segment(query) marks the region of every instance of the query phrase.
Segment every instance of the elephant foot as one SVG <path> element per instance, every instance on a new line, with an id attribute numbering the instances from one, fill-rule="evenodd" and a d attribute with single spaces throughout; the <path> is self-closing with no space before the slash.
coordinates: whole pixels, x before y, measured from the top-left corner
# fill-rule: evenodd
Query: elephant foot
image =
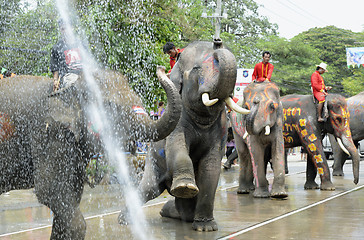
<path id="1" fill-rule="evenodd" d="M 334 168 L 332 175 L 335 176 L 344 176 L 343 170 L 342 169 L 340 170 L 335 170 Z"/>
<path id="2" fill-rule="evenodd" d="M 224 169 L 229 170 L 227 169 L 231 169 L 231 164 L 226 162 L 223 164 Z"/>
<path id="3" fill-rule="evenodd" d="M 216 222 L 212 219 L 210 220 L 194 220 L 194 222 L 192 224 L 193 231 L 194 230 L 201 232 L 206 231 L 204 232 L 217 231 L 218 229 L 218 227 Z"/>
<path id="4" fill-rule="evenodd" d="M 165 217 L 177 219 L 181 219 L 181 217 L 175 206 L 175 200 L 169 200 L 163 207 L 160 212 L 160 215 L 163 217 Z"/>
<path id="5" fill-rule="evenodd" d="M 268 187 L 258 187 L 260 188 L 256 188 L 253 194 L 253 197 L 258 198 L 269 198 L 271 196 L 269 192 Z"/>
<path id="6" fill-rule="evenodd" d="M 305 190 L 314 189 L 319 189 L 319 186 L 316 182 L 312 181 L 313 182 L 306 181 L 305 186 L 304 184 L 304 188 Z"/>
<path id="7" fill-rule="evenodd" d="M 174 197 L 183 198 L 192 198 L 196 196 L 198 194 L 199 190 L 196 184 L 195 185 L 195 180 L 190 178 L 183 178 L 179 179 L 173 179 L 173 181 L 170 192 Z"/>
<path id="8" fill-rule="evenodd" d="M 280 186 L 278 187 L 274 187 L 272 188 L 270 196 L 273 198 L 287 198 L 288 196 L 288 195 L 285 190 L 285 187 L 284 186 Z"/>
<path id="9" fill-rule="evenodd" d="M 321 183 L 320 190 L 333 191 L 335 190 L 335 187 L 332 182 L 324 182 L 326 183 Z"/>
<path id="10" fill-rule="evenodd" d="M 239 186 L 238 190 L 237 191 L 238 194 L 248 194 L 253 191 L 255 190 L 255 186 L 253 185 L 252 185 L 248 187 L 244 186 Z"/>

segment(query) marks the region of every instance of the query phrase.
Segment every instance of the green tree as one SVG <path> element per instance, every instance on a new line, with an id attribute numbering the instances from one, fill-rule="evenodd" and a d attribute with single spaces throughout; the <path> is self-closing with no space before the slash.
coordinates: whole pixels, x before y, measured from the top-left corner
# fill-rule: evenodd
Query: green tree
<path id="1" fill-rule="evenodd" d="M 314 48 L 318 53 L 320 61 L 327 63 L 329 72 L 325 74 L 325 84 L 333 86 L 332 92 L 348 95 L 350 94 L 350 90 L 343 87 L 351 85 L 349 83 L 343 84 L 344 81 L 357 81 L 357 85 L 362 86 L 364 82 L 364 78 L 357 77 L 353 77 L 354 70 L 347 68 L 346 57 L 346 47 L 355 47 L 357 42 L 364 42 L 364 33 L 355 33 L 349 30 L 338 28 L 334 26 L 328 26 L 323 28 L 313 28 L 305 32 L 299 34 L 292 39 L 308 44 Z M 320 63 L 312 63 L 312 65 Z"/>
<path id="2" fill-rule="evenodd" d="M 18 74 L 46 75 L 48 72 L 50 49 L 57 36 L 56 25 L 53 19 L 55 14 L 54 7 L 50 1 L 44 1 L 43 4 L 38 5 L 35 9 L 30 10 L 22 9 L 21 14 L 11 15 L 11 23 L 7 27 L 6 34 L 2 34 L 0 42 L 1 47 L 0 52 L 2 56 L 0 59 L 0 65 Z"/>

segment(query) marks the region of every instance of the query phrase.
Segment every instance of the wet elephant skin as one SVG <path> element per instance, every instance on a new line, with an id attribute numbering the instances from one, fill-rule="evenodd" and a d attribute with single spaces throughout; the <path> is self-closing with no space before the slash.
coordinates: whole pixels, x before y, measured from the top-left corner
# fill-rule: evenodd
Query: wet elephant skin
<path id="1" fill-rule="evenodd" d="M 30 76 L 17 76 L 12 78 L 2 80 L 0 84 L 0 122 L 4 123 L 5 128 L 0 128 L 4 133 L 0 139 L 0 194 L 11 190 L 35 188 L 35 193 L 39 202 L 50 208 L 54 214 L 51 239 L 85 239 L 86 223 L 80 210 L 79 205 L 82 196 L 85 177 L 85 168 L 88 160 L 94 153 L 103 152 L 102 143 L 96 132 L 89 130 L 90 121 L 85 111 L 93 96 L 88 93 L 85 79 L 81 78 L 71 87 L 52 93 L 53 81 L 49 78 Z M 130 141 L 147 140 L 160 140 L 167 136 L 177 124 L 181 111 L 181 104 L 177 90 L 171 81 L 160 80 L 166 90 L 168 101 L 165 118 L 153 122 L 146 113 L 142 111 L 142 100 L 129 88 L 126 78 L 118 73 L 110 71 L 100 71 L 93 76 L 101 91 L 105 107 L 108 111 L 109 120 L 115 124 L 113 130 L 127 146 Z M 145 129 L 145 131 L 134 131 L 137 129 Z"/>
<path id="2" fill-rule="evenodd" d="M 225 99 L 231 97 L 234 89 L 236 76 L 236 60 L 232 53 L 219 44 L 207 42 L 194 42 L 186 47 L 170 74 L 171 79 L 179 90 L 181 95 L 183 108 L 180 120 L 175 130 L 163 141 L 155 144 L 146 164 L 144 176 L 139 187 L 140 195 L 144 197 L 145 202 L 159 196 L 166 188 L 175 198 L 164 205 L 161 211 L 161 216 L 179 219 L 183 221 L 192 222 L 193 229 L 199 231 L 213 231 L 218 229 L 217 224 L 213 218 L 214 199 L 220 173 L 222 156 L 227 134 L 225 108 Z M 210 99 L 216 99 L 214 103 L 206 105 L 202 98 L 206 92 Z M 124 223 L 128 217 L 122 212 L 118 219 Z"/>

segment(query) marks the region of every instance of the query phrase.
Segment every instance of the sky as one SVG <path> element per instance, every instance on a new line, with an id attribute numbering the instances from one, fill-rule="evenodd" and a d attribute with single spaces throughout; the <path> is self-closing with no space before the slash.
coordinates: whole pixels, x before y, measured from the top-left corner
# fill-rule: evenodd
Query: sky
<path id="1" fill-rule="evenodd" d="M 278 25 L 280 36 L 289 39 L 303 32 L 315 27 L 323 27 L 331 25 L 341 28 L 351 30 L 354 32 L 360 32 L 364 31 L 364 0 L 346 0 L 342 1 L 338 0 L 255 0 L 256 3 L 263 6 L 259 7 L 259 13 L 264 16 L 268 17 L 269 21 Z"/>

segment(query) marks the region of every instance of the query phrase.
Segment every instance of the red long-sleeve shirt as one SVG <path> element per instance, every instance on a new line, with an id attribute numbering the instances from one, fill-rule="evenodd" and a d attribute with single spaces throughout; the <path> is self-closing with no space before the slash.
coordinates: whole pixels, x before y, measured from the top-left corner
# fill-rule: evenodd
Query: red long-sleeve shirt
<path id="1" fill-rule="evenodd" d="M 263 64 L 263 62 L 259 62 L 261 63 L 256 64 L 252 75 L 252 81 L 256 80 L 258 82 L 262 82 L 266 80 L 267 79 L 270 81 L 273 71 L 274 67 L 273 64 L 269 63 Z"/>
<path id="2" fill-rule="evenodd" d="M 311 85 L 313 93 L 316 99 L 320 102 L 326 101 L 325 100 L 325 96 L 324 92 L 326 92 L 326 87 L 323 79 L 321 75 L 318 71 L 316 71 L 312 74 L 311 79 Z"/>
<path id="3" fill-rule="evenodd" d="M 176 49 L 177 51 L 177 53 L 176 57 L 170 57 L 170 65 L 171 69 L 169 70 L 169 74 L 170 73 L 174 66 L 176 62 L 177 61 L 180 54 L 181 53 L 182 53 L 184 49 Z"/>

